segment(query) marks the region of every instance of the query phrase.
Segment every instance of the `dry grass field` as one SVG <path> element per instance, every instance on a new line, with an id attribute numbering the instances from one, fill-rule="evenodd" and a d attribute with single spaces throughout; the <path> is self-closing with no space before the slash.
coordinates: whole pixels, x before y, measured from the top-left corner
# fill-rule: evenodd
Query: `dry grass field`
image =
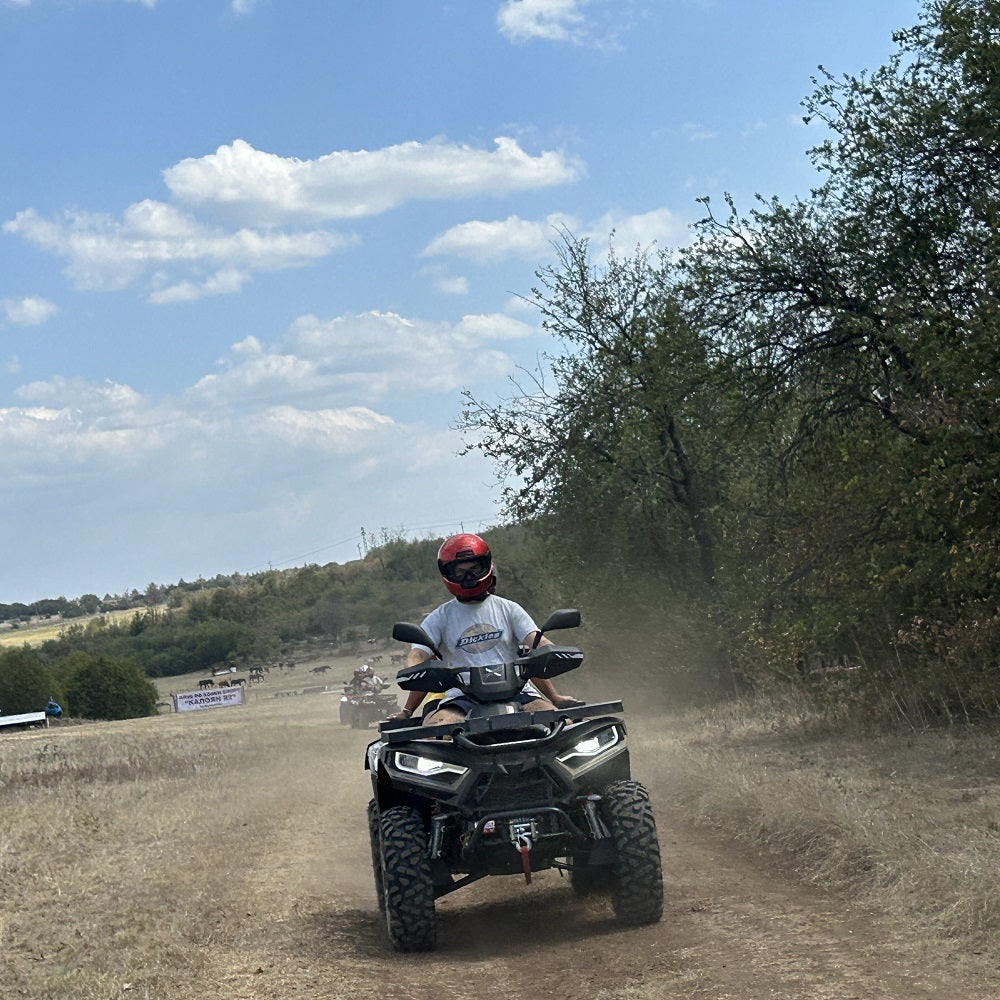
<path id="1" fill-rule="evenodd" d="M 47 1000 L 203 1000 L 207 998 L 406 998 L 542 996 L 627 1000 L 694 998 L 990 998 L 999 995 L 996 860 L 1000 766 L 992 732 L 918 733 L 868 740 L 815 730 L 801 705 L 766 702 L 666 720 L 650 711 L 632 716 L 633 772 L 650 787 L 661 830 L 667 905 L 661 924 L 622 932 L 602 901 L 580 903 L 557 873 L 541 873 L 529 888 L 517 879 L 490 879 L 439 901 L 440 947 L 435 955 L 397 956 L 390 951 L 374 905 L 364 813 L 370 787 L 361 762 L 370 734 L 339 726 L 337 687 L 357 661 L 325 659 L 334 669 L 314 677 L 307 662 L 250 688 L 246 706 L 111 723 L 64 726 L 0 736 L 0 996 Z M 166 679 L 160 690 L 193 690 L 198 677 Z M 325 682 L 335 693 L 294 693 Z"/>
<path id="2" fill-rule="evenodd" d="M 48 640 L 57 638 L 65 628 L 75 625 L 85 625 L 96 618 L 103 618 L 109 623 L 132 618 L 137 612 L 141 613 L 143 609 L 131 609 L 110 612 L 66 620 L 59 618 L 33 620 L 27 623 L 19 623 L 18 628 L 12 628 L 9 623 L 4 623 L 0 628 L 0 648 L 20 647 L 24 645 L 35 646 Z"/>

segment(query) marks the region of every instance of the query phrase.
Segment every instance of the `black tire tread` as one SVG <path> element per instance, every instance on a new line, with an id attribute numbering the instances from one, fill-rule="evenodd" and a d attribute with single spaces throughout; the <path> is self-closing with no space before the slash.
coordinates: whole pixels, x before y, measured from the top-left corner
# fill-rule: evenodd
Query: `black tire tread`
<path id="1" fill-rule="evenodd" d="M 431 951 L 436 945 L 436 921 L 434 907 L 434 891 L 427 851 L 427 837 L 419 811 L 407 806 L 395 806 L 381 813 L 381 853 L 386 922 L 392 945 L 398 952 Z"/>
<path id="2" fill-rule="evenodd" d="M 612 835 L 617 855 L 611 879 L 611 896 L 613 909 L 619 923 L 632 926 L 656 922 L 661 918 L 663 909 L 663 890 L 661 858 L 655 820 L 646 789 L 637 782 L 626 780 L 610 784 L 602 794 L 601 811 Z"/>

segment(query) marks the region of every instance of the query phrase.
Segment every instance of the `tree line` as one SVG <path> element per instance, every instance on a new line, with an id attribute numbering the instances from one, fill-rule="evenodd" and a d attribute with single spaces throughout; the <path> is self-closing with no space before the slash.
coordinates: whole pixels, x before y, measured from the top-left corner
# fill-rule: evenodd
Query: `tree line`
<path id="1" fill-rule="evenodd" d="M 371 636 L 387 639 L 393 622 L 406 615 L 418 617 L 441 598 L 435 563 L 438 540 L 406 541 L 384 530 L 381 544 L 374 545 L 364 559 L 353 563 L 269 571 L 237 579 L 217 577 L 213 585 L 170 589 L 175 598 L 165 605 L 141 604 L 129 615 L 112 617 L 99 614 L 84 621 L 68 619 L 57 637 L 34 647 L 24 646 L 0 652 L 0 709 L 5 713 L 41 710 L 50 697 L 59 701 L 67 715 L 89 718 L 126 718 L 155 713 L 156 690 L 150 679 L 234 666 L 239 669 L 288 657 L 298 642 L 310 639 L 354 648 Z"/>
<path id="2" fill-rule="evenodd" d="M 394 621 L 417 620 L 447 596 L 436 569 L 436 555 L 441 538 L 410 540 L 384 529 L 362 560 L 269 571 L 238 578 L 216 578 L 216 586 L 192 588 L 174 605 L 141 606 L 127 616 L 97 616 L 80 623 L 69 619 L 56 638 L 0 652 L 0 712 L 13 713 L 41 710 L 50 697 L 58 701 L 68 716 L 96 719 L 130 718 L 156 713 L 156 688 L 150 679 L 232 667 L 239 669 L 292 657 L 303 641 L 352 652 L 367 652 L 367 638 L 388 641 Z M 485 533 L 503 556 L 499 569 L 505 592 L 529 603 L 539 598 L 532 540 L 524 526 L 507 526 Z"/>

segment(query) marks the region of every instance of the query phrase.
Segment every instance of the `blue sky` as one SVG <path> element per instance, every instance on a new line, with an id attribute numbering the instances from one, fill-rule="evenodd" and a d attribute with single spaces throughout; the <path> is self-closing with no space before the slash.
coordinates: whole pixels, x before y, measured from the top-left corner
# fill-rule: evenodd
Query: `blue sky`
<path id="1" fill-rule="evenodd" d="M 500 520 L 494 471 L 481 457 L 459 457 L 461 390 L 489 399 L 505 394 L 508 376 L 551 347 L 524 301 L 560 227 L 592 239 L 597 262 L 613 229 L 618 248 L 682 246 L 700 212 L 694 199 L 806 194 L 816 178 L 804 153 L 821 135 L 801 122 L 801 103 L 820 64 L 839 75 L 882 65 L 893 50 L 891 32 L 918 20 L 919 4 L 898 0 L 459 0 L 0 0 L 0 457 L 1 603 L 145 588 L 147 584 L 358 558 L 360 540 L 387 531 L 417 537 L 481 528 Z"/>

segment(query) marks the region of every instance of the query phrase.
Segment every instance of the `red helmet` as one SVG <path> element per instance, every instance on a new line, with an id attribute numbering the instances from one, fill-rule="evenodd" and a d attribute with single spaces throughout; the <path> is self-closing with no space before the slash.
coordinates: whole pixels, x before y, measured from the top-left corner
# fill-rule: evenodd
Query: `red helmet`
<path id="1" fill-rule="evenodd" d="M 490 550 L 485 541 L 477 535 L 468 533 L 454 535 L 445 540 L 438 551 L 438 567 L 446 587 L 450 593 L 460 600 L 474 600 L 484 596 L 495 581 L 495 571 Z"/>

